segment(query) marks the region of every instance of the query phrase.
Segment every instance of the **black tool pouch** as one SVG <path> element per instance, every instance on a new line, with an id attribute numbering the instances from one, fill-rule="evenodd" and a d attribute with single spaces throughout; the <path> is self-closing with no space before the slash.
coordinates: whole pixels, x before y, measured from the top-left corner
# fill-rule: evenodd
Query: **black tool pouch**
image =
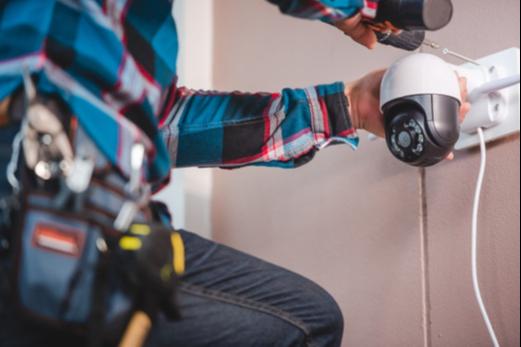
<path id="1" fill-rule="evenodd" d="M 12 235 L 13 271 L 12 275 L 15 300 L 23 316 L 33 321 L 88 337 L 90 346 L 99 346 L 104 340 L 115 346 L 142 297 L 153 297 L 155 288 L 146 288 L 139 279 L 148 278 L 139 271 L 144 267 L 150 270 L 142 249 L 154 253 L 154 248 L 140 247 L 133 249 L 123 249 L 125 237 L 134 237 L 131 227 L 128 231 L 115 230 L 114 224 L 124 206 L 136 198 L 126 190 L 128 182 L 103 156 L 71 116 L 62 121 L 71 122 L 76 126 L 65 126 L 76 156 L 86 148 L 95 153 L 96 160 L 87 189 L 80 194 L 71 192 L 68 184 L 61 175 L 44 180 L 37 174 L 38 166 L 30 168 L 26 165 L 28 161 L 21 155 L 17 174 L 22 188 L 18 195 L 20 205 Z M 170 227 L 154 227 L 156 220 L 148 203 L 141 204 L 132 218 L 132 225 L 148 226 L 150 235 L 157 235 L 157 230 L 163 230 L 162 239 L 168 240 L 172 231 Z M 169 298 L 173 293 L 175 277 L 174 265 L 167 265 L 163 283 L 161 295 Z M 148 235 L 138 235 L 142 245 L 149 245 Z M 173 259 L 173 253 L 168 253 L 164 259 Z M 165 270 L 165 266 L 158 266 L 159 271 Z"/>
<path id="2" fill-rule="evenodd" d="M 93 188 L 88 191 L 79 209 L 75 201 L 70 201 L 64 206 L 56 204 L 56 195 L 47 188 L 34 187 L 24 193 L 16 229 L 14 243 L 14 284 L 17 302 L 24 317 L 61 329 L 98 338 L 102 336 L 104 340 L 115 341 L 121 334 L 133 311 L 138 291 L 120 272 L 116 247 L 121 234 L 112 229 L 108 223 L 114 219 L 110 212 L 97 205 L 96 200 L 122 204 L 124 197 L 112 190 L 93 183 Z M 24 186 L 31 185 L 27 181 Z"/>
<path id="3" fill-rule="evenodd" d="M 16 277 L 17 292 L 21 308 L 30 315 L 57 324 L 75 325 L 80 328 L 90 320 L 93 303 L 93 290 L 105 253 L 100 247 L 100 243 L 104 241 L 102 229 L 83 215 L 58 209 L 53 206 L 53 197 L 31 193 L 26 196 L 22 210 L 17 242 Z"/>

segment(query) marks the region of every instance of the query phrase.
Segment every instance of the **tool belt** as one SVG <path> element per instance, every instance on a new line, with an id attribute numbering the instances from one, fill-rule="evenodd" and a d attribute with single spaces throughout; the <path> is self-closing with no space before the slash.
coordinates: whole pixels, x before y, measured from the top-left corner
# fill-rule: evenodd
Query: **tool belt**
<path id="1" fill-rule="evenodd" d="M 147 185 L 135 177 L 125 178 L 108 162 L 66 108 L 51 96 L 36 96 L 28 102 L 21 130 L 14 143 L 12 163 L 7 174 L 11 179 L 17 206 L 11 206 L 15 216 L 10 227 L 10 252 L 12 263 L 12 283 L 14 298 L 22 317 L 58 329 L 65 329 L 88 337 L 90 346 L 97 346 L 107 341 L 113 344 L 121 337 L 133 313 L 138 310 L 146 312 L 152 319 L 160 312 L 173 319 L 179 316 L 175 300 L 175 285 L 177 277 L 184 271 L 184 247 L 181 237 L 170 225 L 163 206 L 151 201 Z M 138 143 L 132 152 L 137 174 L 142 172 L 144 153 Z"/>

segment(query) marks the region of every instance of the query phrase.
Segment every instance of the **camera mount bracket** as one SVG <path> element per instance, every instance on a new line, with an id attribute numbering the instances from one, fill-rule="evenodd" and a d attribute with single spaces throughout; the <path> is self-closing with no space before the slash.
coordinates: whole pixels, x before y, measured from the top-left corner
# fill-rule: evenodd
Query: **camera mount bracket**
<path id="1" fill-rule="evenodd" d="M 482 128 L 487 142 L 520 132 L 520 88 L 519 84 L 520 62 L 520 48 L 511 48 L 483 58 L 476 61 L 479 65 L 468 63 L 454 68 L 462 76 L 467 77 L 469 86 L 469 100 L 472 104 L 471 110 L 462 124 L 460 138 L 455 147 L 456 150 L 461 150 L 479 145 L 478 128 Z"/>

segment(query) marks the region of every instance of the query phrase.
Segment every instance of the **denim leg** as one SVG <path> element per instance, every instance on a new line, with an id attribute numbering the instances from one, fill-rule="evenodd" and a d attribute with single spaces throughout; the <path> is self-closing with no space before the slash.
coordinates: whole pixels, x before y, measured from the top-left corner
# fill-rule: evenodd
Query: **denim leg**
<path id="1" fill-rule="evenodd" d="M 232 249 L 204 239 L 188 232 L 183 232 L 187 250 L 187 272 L 180 285 L 179 301 L 183 317 L 181 321 L 172 323 L 162 320 L 157 323 L 149 340 L 149 347 L 169 346 L 254 347 L 291 347 L 295 346 L 324 347 L 340 347 L 343 330 L 343 318 L 338 306 L 332 297 L 316 284 L 298 275 Z"/>

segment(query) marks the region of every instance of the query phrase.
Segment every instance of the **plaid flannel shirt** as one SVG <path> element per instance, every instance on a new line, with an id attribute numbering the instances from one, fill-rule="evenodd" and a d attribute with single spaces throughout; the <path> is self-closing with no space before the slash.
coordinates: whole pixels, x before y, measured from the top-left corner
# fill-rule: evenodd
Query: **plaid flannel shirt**
<path id="1" fill-rule="evenodd" d="M 342 83 L 299 89 L 286 89 L 279 93 L 263 93 L 255 94 L 199 92 L 176 86 L 176 60 L 178 49 L 176 26 L 171 14 L 171 0 L 0 0 L 0 101 L 22 85 L 22 71 L 27 70 L 32 73 L 40 92 L 57 94 L 69 105 L 83 127 L 110 161 L 126 175 L 130 172 L 129 150 L 136 141 L 146 143 L 148 159 L 143 179 L 153 182 L 165 180 L 171 167 L 188 166 L 213 166 L 274 165 L 284 167 L 294 167 L 308 161 L 317 150 L 332 142 L 344 142 L 356 147 L 357 137 L 349 118 Z M 363 7 L 363 0 L 345 0 L 341 8 L 328 7 L 318 0 L 268 0 L 285 13 L 300 17 L 332 22 L 351 16 Z"/>

